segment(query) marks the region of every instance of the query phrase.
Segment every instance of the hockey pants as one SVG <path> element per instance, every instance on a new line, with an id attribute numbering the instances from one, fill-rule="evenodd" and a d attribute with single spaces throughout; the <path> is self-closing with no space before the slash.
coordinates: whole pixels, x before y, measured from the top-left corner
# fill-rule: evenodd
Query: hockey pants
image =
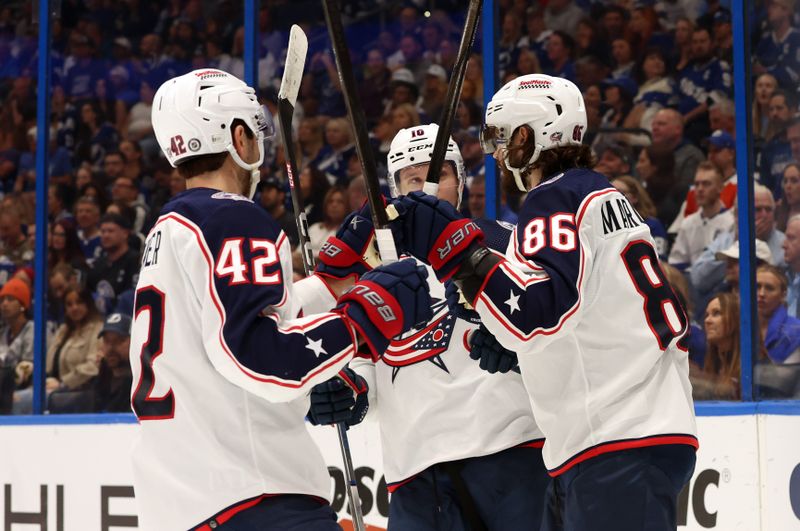
<path id="1" fill-rule="evenodd" d="M 678 495 L 693 473 L 696 457 L 694 448 L 684 445 L 666 445 L 607 453 L 577 464 L 554 479 L 548 488 L 546 509 L 541 531 L 675 531 L 677 527 L 676 505 Z"/>
<path id="2" fill-rule="evenodd" d="M 472 499 L 485 528 L 489 531 L 536 531 L 542 519 L 545 491 L 550 480 L 543 463 L 540 448 L 512 448 L 492 455 L 462 460 L 460 475 Z M 392 494 L 389 510 L 388 531 L 474 531 L 460 506 L 460 500 L 450 475 L 442 465 L 434 465 L 401 486 Z"/>

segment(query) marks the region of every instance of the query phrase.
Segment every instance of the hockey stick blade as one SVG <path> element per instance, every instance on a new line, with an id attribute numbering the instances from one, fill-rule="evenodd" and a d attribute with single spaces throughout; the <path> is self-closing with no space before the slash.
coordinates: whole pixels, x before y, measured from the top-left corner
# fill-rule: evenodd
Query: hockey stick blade
<path id="1" fill-rule="evenodd" d="M 483 0 L 471 0 L 469 6 L 458 54 L 455 62 L 442 112 L 426 179 L 424 191 L 434 196 L 437 192 L 440 175 L 449 141 L 453 122 L 460 99 L 466 67 L 476 35 Z"/>
<path id="2" fill-rule="evenodd" d="M 278 113 L 283 143 L 287 174 L 290 187 L 290 194 L 298 230 L 298 235 L 305 272 L 307 276 L 313 271 L 315 263 L 309 235 L 308 222 L 299 190 L 295 185 L 295 177 L 299 177 L 295 154 L 292 125 L 294 110 L 302 79 L 308 46 L 307 36 L 299 26 L 293 25 L 290 32 L 286 61 L 278 98 Z"/>

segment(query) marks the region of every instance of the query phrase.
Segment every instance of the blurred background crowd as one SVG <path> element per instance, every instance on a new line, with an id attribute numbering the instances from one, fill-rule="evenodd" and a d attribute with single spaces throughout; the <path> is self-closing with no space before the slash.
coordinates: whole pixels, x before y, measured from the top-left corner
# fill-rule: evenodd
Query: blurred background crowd
<path id="1" fill-rule="evenodd" d="M 729 2 L 714 0 L 499 0 L 496 62 L 500 84 L 524 74 L 541 73 L 569 78 L 583 90 L 588 116 L 587 140 L 593 147 L 599 170 L 626 196 L 650 226 L 670 281 L 684 302 L 693 324 L 688 340 L 696 399 L 738 399 L 740 375 L 736 147 L 732 75 L 732 22 Z M 243 2 L 230 0 L 61 0 L 61 15 L 54 20 L 48 185 L 48 226 L 37 233 L 48 238 L 47 408 L 52 412 L 129 410 L 128 330 L 143 239 L 166 202 L 186 187 L 161 154 L 149 120 L 154 92 L 163 81 L 196 68 L 218 68 L 244 78 Z M 795 0 L 747 1 L 750 20 L 753 166 L 757 271 L 757 303 L 761 346 L 754 364 L 759 397 L 797 397 L 800 356 L 800 133 L 800 18 Z M 33 339 L 31 312 L 35 227 L 34 200 L 36 143 L 37 33 L 30 2 L 10 0 L 0 8 L 0 413 L 30 412 Z M 439 120 L 467 9 L 464 0 L 345 1 L 349 40 L 362 103 L 382 176 L 391 139 L 399 129 Z M 258 90 L 261 101 L 274 113 L 290 25 L 300 23 L 309 36 L 309 53 L 293 126 L 301 174 L 298 179 L 316 249 L 367 197 L 318 0 L 263 0 L 258 19 Z M 484 156 L 477 141 L 483 113 L 483 66 L 479 52 L 469 62 L 452 135 L 462 152 L 468 178 L 462 209 L 474 218 L 485 216 Z M 295 245 L 298 237 L 289 200 L 282 147 L 276 138 L 267 155 L 256 201 L 276 219 Z M 502 196 L 497 218 L 514 222 L 521 197 Z M 295 274 L 303 275 L 298 255 Z"/>

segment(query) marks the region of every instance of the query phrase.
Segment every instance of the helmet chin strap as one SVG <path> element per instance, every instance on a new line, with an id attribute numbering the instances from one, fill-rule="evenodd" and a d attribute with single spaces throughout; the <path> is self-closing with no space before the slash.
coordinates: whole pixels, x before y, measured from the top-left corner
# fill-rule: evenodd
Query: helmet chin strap
<path id="1" fill-rule="evenodd" d="M 236 164 L 243 169 L 250 172 L 250 186 L 248 198 L 252 199 L 255 194 L 257 185 L 260 181 L 260 173 L 259 169 L 263 162 L 264 156 L 264 152 L 262 147 L 263 143 L 263 135 L 259 132 L 258 139 L 258 143 L 259 157 L 257 161 L 253 163 L 248 163 L 243 160 L 238 153 L 232 143 L 228 145 L 227 149 Z"/>
<path id="2" fill-rule="evenodd" d="M 526 169 L 538 159 L 543 147 L 541 144 L 536 144 L 535 150 L 529 161 L 521 168 L 514 167 L 510 164 L 508 150 L 506 149 L 503 154 L 503 158 L 505 165 L 513 175 L 517 187 L 521 192 L 526 193 L 530 190 L 525 186 L 521 172 Z"/>

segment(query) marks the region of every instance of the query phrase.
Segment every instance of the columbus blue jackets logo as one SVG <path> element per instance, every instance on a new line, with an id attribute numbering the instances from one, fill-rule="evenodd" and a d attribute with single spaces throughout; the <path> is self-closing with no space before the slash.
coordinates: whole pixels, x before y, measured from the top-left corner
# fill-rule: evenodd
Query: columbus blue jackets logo
<path id="1" fill-rule="evenodd" d="M 393 367 L 392 376 L 392 381 L 394 381 L 401 368 L 426 361 L 429 361 L 444 371 L 450 373 L 440 356 L 447 350 L 450 343 L 456 318 L 449 313 L 446 302 L 442 300 L 434 301 L 433 310 L 434 317 L 420 330 L 412 330 L 400 339 L 392 340 L 381 361 Z"/>

